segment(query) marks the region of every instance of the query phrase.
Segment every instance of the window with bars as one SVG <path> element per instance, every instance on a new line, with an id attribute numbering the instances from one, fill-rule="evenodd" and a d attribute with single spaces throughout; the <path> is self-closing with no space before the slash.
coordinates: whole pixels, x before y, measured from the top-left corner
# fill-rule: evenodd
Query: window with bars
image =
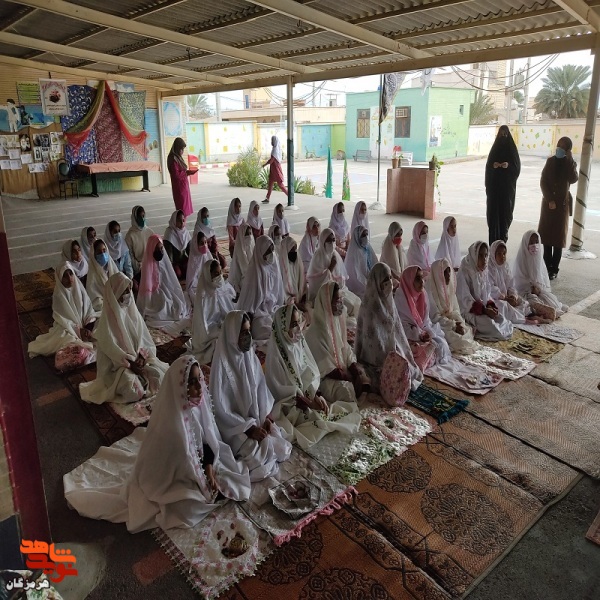
<path id="1" fill-rule="evenodd" d="M 397 107 L 395 110 L 395 138 L 410 138 L 411 107 Z"/>
<path id="2" fill-rule="evenodd" d="M 357 138 L 370 138 L 370 109 L 357 109 Z"/>

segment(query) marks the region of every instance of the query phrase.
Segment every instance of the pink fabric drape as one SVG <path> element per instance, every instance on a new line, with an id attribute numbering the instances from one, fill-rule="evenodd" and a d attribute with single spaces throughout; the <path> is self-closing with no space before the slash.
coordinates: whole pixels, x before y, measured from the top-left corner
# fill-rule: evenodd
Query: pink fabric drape
<path id="1" fill-rule="evenodd" d="M 153 256 L 155 250 L 157 245 L 162 242 L 161 236 L 154 234 L 148 240 L 146 246 L 141 268 L 141 277 L 140 281 L 139 294 L 144 295 L 155 293 L 159 286 L 159 265 Z M 163 260 L 168 260 L 168 258 L 163 257 Z"/>

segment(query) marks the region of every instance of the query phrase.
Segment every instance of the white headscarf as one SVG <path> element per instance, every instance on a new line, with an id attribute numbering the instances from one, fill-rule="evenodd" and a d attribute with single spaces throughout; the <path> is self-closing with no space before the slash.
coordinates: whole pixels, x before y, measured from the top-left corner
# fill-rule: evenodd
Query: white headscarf
<path id="1" fill-rule="evenodd" d="M 418 221 L 413 228 L 412 237 L 410 242 L 407 257 L 408 265 L 416 265 L 429 272 L 431 264 L 430 252 L 428 238 L 428 233 L 426 242 L 421 241 L 420 237 L 423 227 L 427 225 L 424 221 Z"/>
<path id="2" fill-rule="evenodd" d="M 342 241 L 346 240 L 350 232 L 350 228 L 345 217 L 345 213 L 338 213 L 338 206 L 344 204 L 341 202 L 334 204 L 332 211 L 329 224 L 329 228 L 333 230 L 337 240 Z"/>
<path id="3" fill-rule="evenodd" d="M 272 223 L 280 226 L 281 234 L 283 236 L 289 235 L 290 231 L 289 224 L 285 217 L 280 218 L 277 214 L 277 205 L 274 210 Z"/>
<path id="4" fill-rule="evenodd" d="M 176 322 L 188 317 L 189 310 L 186 300 L 172 265 L 165 253 L 161 261 L 156 261 L 153 256 L 154 251 L 161 240 L 160 236 L 152 235 L 148 242 L 142 266 L 142 272 L 137 300 L 137 305 L 141 314 L 146 320 L 150 326 L 158 326 L 165 322 Z"/>
<path id="5" fill-rule="evenodd" d="M 289 338 L 288 333 L 293 313 L 297 308 L 293 305 L 286 305 L 279 308 L 274 315 L 272 330 L 267 349 L 265 369 L 267 384 L 276 401 L 283 400 L 294 396 L 298 393 L 313 398 L 319 388 L 320 380 L 319 369 L 303 336 L 298 342 L 294 342 Z"/>
<path id="6" fill-rule="evenodd" d="M 86 290 L 95 310 L 99 312 L 103 309 L 103 296 L 106 283 L 110 276 L 118 272 L 118 268 L 109 253 L 107 267 L 101 267 L 95 258 L 93 244 L 89 255 L 89 269 L 86 281 Z"/>
<path id="7" fill-rule="evenodd" d="M 380 261 L 388 265 L 395 276 L 399 277 L 408 264 L 406 254 L 402 246 L 396 246 L 393 242 L 394 237 L 402 236 L 403 231 L 401 225 L 397 222 L 392 222 L 389 226 L 387 235 L 383 243 Z"/>
<path id="8" fill-rule="evenodd" d="M 373 266 L 379 262 L 373 249 L 369 242 L 366 248 L 360 245 L 361 237 L 366 230 L 368 239 L 368 232 L 364 227 L 359 225 L 353 230 L 351 240 L 347 252 L 344 264 L 348 274 L 348 278 L 347 285 L 348 289 L 361 298 L 365 291 L 368 275 Z"/>
<path id="9" fill-rule="evenodd" d="M 280 163 L 282 162 L 282 151 L 279 139 L 274 134 L 271 139 L 272 149 L 271 153 L 271 157 L 275 159 Z"/>
<path id="10" fill-rule="evenodd" d="M 456 275 L 453 268 L 447 258 L 434 261 L 431 268 L 431 274 L 426 283 L 429 300 L 436 305 L 438 310 L 441 315 L 447 318 L 454 318 L 449 315 L 460 313 L 456 293 Z M 446 284 L 444 273 L 445 269 L 450 267 L 450 283 Z"/>
<path id="11" fill-rule="evenodd" d="M 244 311 L 234 310 L 229 313 L 223 323 L 213 358 L 210 380 L 210 390 L 215 402 L 214 406 L 216 421 L 226 443 L 230 444 L 235 456 L 244 441 L 246 431 L 252 426 L 262 426 L 274 406 L 274 399 L 266 384 L 265 377 L 258 358 L 253 350 L 242 352 L 239 348 L 238 343 L 244 315 Z"/>
<path id="12" fill-rule="evenodd" d="M 282 240 L 281 249 L 278 258 L 286 302 L 292 297 L 299 303 L 307 289 L 304 267 L 303 263 L 299 255 L 293 263 L 289 260 L 288 255 L 295 247 L 297 250 L 297 243 L 293 238 L 288 236 Z"/>
<path id="13" fill-rule="evenodd" d="M 82 278 L 88 273 L 89 267 L 86 256 L 79 241 L 75 240 L 68 240 L 63 244 L 62 251 L 62 259 L 71 264 L 74 273 L 78 278 Z M 81 254 L 82 257 L 80 261 L 76 262 L 72 260 L 71 255 L 73 243 L 77 243 L 80 247 L 82 251 Z"/>
<path id="14" fill-rule="evenodd" d="M 275 256 L 272 264 L 268 264 L 264 259 L 264 255 L 271 246 L 274 250 L 273 241 L 267 236 L 262 235 L 257 239 L 252 261 L 249 266 L 243 282 L 238 303 L 239 308 L 256 316 L 265 316 L 272 317 L 276 309 L 284 303 L 284 295 L 281 274 Z"/>
<path id="15" fill-rule="evenodd" d="M 311 324 L 306 333 L 305 338 L 310 348 L 314 358 L 318 366 L 321 379 L 336 369 L 345 370 L 352 364 L 356 362 L 356 358 L 347 340 L 346 310 L 344 307 L 342 315 L 336 317 L 333 313 L 331 304 L 336 283 L 332 281 L 322 285 L 317 294 L 314 304 L 314 310 L 311 316 Z"/>
<path id="16" fill-rule="evenodd" d="M 319 246 L 319 237 L 312 235 L 312 229 L 315 223 L 320 221 L 315 217 L 310 217 L 307 222 L 305 233 L 300 243 L 298 253 L 299 251 L 300 258 L 303 262 L 306 270 Z"/>
<path id="17" fill-rule="evenodd" d="M 262 219 L 259 213 L 259 216 L 255 216 L 253 211 L 255 207 L 259 207 L 260 210 L 260 205 L 255 201 L 251 201 L 246 222 L 252 227 L 259 230 L 263 227 L 263 223 Z"/>
<path id="18" fill-rule="evenodd" d="M 268 233 L 268 237 L 274 242 L 276 256 L 277 258 L 281 250 L 282 239 L 283 239 L 280 226 L 276 223 L 272 223 L 269 229 Z M 280 233 L 279 237 L 275 237 L 275 229 L 279 227 Z"/>
<path id="19" fill-rule="evenodd" d="M 105 234 L 104 241 L 107 247 L 109 253 L 111 257 L 115 261 L 123 257 L 127 250 L 127 246 L 122 233 L 119 233 L 117 241 L 114 241 L 111 233 L 110 232 L 109 224 L 107 224 L 105 228 Z"/>
<path id="20" fill-rule="evenodd" d="M 327 282 L 331 281 L 335 281 L 341 288 L 345 287 L 348 276 L 344 263 L 340 255 L 335 249 L 335 243 L 333 243 L 331 249 L 326 249 L 325 240 L 334 233 L 331 229 L 327 228 L 321 232 L 319 239 L 319 245 L 310 263 L 307 275 L 309 290 L 308 297 L 310 301 L 313 301 L 322 285 Z M 332 272 L 328 270 L 333 256 L 336 256 L 336 264 Z"/>
<path id="21" fill-rule="evenodd" d="M 541 244 L 537 254 L 534 255 L 529 252 L 529 243 L 530 237 L 535 233 L 538 237 L 538 241 L 542 238 L 536 230 L 529 230 L 523 235 L 513 268 L 515 283 L 518 293 L 523 295 L 531 292 L 532 285 L 539 287 L 542 292 L 551 292 L 550 282 L 547 269 L 544 263 Z"/>
<path id="22" fill-rule="evenodd" d="M 237 236 L 232 259 L 229 276 L 229 281 L 236 291 L 239 292 L 245 275 L 253 255 L 255 244 L 254 238 L 250 225 L 242 222 Z M 245 235 L 248 230 L 250 235 Z"/>
<path id="23" fill-rule="evenodd" d="M 87 230 L 94 227 L 87 226 L 82 229 L 80 238 L 81 242 L 81 247 L 83 255 L 87 257 L 90 253 L 90 244 L 88 241 L 87 234 Z"/>
<path id="24" fill-rule="evenodd" d="M 357 358 L 361 363 L 373 365 L 378 368 L 382 367 L 389 353 L 395 351 L 401 354 L 409 364 L 411 375 L 411 386 L 416 389 L 424 377 L 415 362 L 396 308 L 391 291 L 386 297 L 382 291 L 383 280 L 392 275 L 389 267 L 383 263 L 378 263 L 370 272 L 364 299 L 358 313 L 355 349 Z"/>
<path id="25" fill-rule="evenodd" d="M 350 232 L 353 232 L 357 226 L 361 225 L 367 229 L 370 233 L 370 227 L 369 220 L 368 209 L 364 216 L 361 215 L 360 211 L 363 206 L 366 208 L 366 203 L 363 201 L 361 201 L 356 204 L 350 228 Z"/>
<path id="26" fill-rule="evenodd" d="M 176 210 L 171 215 L 168 226 L 165 231 L 163 240 L 170 242 L 178 251 L 182 252 L 185 250 L 191 239 L 190 233 L 185 225 L 186 219 L 182 210 Z M 181 230 L 178 228 L 176 223 L 179 212 L 184 216 L 183 226 Z"/>
<path id="27" fill-rule="evenodd" d="M 131 253 L 132 262 L 134 262 L 134 268 L 136 268 L 136 264 L 141 264 L 143 260 L 145 250 L 148 239 L 154 234 L 153 230 L 145 223 L 143 227 L 140 227 L 136 220 L 136 214 L 139 209 L 144 208 L 139 205 L 135 205 L 132 209 L 130 220 L 131 221 L 131 225 L 125 237 L 127 243 Z"/>
<path id="28" fill-rule="evenodd" d="M 483 303 L 485 306 L 491 298 L 491 288 L 487 264 L 483 271 L 480 271 L 477 266 L 479 252 L 482 245 L 488 246 L 484 241 L 479 241 L 474 243 L 469 247 L 467 255 L 462 259 L 460 268 L 461 278 L 467 286 L 468 290 L 459 289 L 461 308 L 463 313 L 471 311 L 471 305 L 467 306 L 469 299 L 466 295 L 467 293 L 474 300 Z"/>
<path id="29" fill-rule="evenodd" d="M 441 238 L 435 255 L 436 260 L 447 258 L 450 262 L 453 268 L 459 268 L 461 261 L 460 245 L 457 233 L 454 237 L 449 236 L 448 229 L 452 220 L 456 218 L 449 216 L 444 219 Z"/>
<path id="30" fill-rule="evenodd" d="M 212 260 L 203 265 L 201 275 L 201 286 L 202 292 L 196 295 L 193 317 L 192 334 L 192 350 L 201 364 L 211 363 L 217 335 L 227 314 L 235 308 L 233 300 L 236 296 L 236 292 L 228 282 L 221 280 L 220 285 L 212 281 L 211 267 L 214 262 L 218 265 L 217 261 Z"/>
<path id="31" fill-rule="evenodd" d="M 491 245 L 489 253 L 488 268 L 490 283 L 497 288 L 502 295 L 506 296 L 512 292 L 516 292 L 516 287 L 507 258 L 503 264 L 499 265 L 496 260 L 496 252 L 501 247 L 507 248 L 506 243 L 502 240 L 496 240 Z"/>
<path id="32" fill-rule="evenodd" d="M 154 402 L 152 416 L 142 443 L 126 492 L 128 511 L 127 528 L 133 533 L 157 526 L 165 530 L 177 527 L 193 527 L 217 507 L 216 493 L 212 492 L 202 465 L 202 458 L 207 445 L 214 455 L 212 464 L 220 492 L 227 498 L 239 501 L 248 500 L 250 492 L 250 482 L 247 468 L 235 461 L 230 447 L 222 441 L 214 419 L 211 397 L 200 370 L 202 395 L 199 404 L 192 403 L 188 395 L 188 380 L 190 371 L 197 362 L 194 357 L 187 355 L 178 358 L 168 370 Z"/>
<path id="33" fill-rule="evenodd" d="M 205 225 L 202 220 L 201 213 L 207 207 L 203 207 L 198 211 L 197 216 L 196 222 L 194 227 L 193 236 L 191 237 L 195 238 L 198 232 L 202 231 L 208 240 L 217 234 L 212 227 L 209 218 L 209 224 Z"/>
<path id="34" fill-rule="evenodd" d="M 235 211 L 235 202 L 240 200 L 238 198 L 234 198 L 230 203 L 227 216 L 226 226 L 235 226 L 239 227 L 243 222 L 243 217 L 241 211 L 240 207 L 240 213 L 236 214 Z M 241 200 L 240 203 L 241 206 Z"/>
<path id="35" fill-rule="evenodd" d="M 196 232 L 191 240 L 190 251 L 186 273 L 186 291 L 192 303 L 194 303 L 197 292 L 197 288 L 200 282 L 200 275 L 205 264 L 212 262 L 213 256 L 208 248 L 208 244 L 205 245 L 206 251 L 203 255 L 198 248 L 197 236 L 199 232 Z"/>

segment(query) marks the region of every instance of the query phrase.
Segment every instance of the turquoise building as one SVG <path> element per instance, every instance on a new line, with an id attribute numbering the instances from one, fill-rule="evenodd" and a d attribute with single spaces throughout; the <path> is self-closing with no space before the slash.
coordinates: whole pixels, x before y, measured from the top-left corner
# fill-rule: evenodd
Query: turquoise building
<path id="1" fill-rule="evenodd" d="M 413 153 L 413 162 L 428 162 L 434 153 L 440 160 L 467 155 L 470 109 L 470 105 L 474 98 L 474 91 L 469 89 L 429 87 L 423 95 L 420 88 L 401 89 L 397 94 L 381 129 L 381 157 L 387 159 L 392 157 L 394 148 L 400 146 L 402 153 Z M 377 155 L 377 146 L 379 107 L 379 91 L 346 94 L 346 154 L 350 160 L 358 150 L 370 150 L 374 159 Z"/>

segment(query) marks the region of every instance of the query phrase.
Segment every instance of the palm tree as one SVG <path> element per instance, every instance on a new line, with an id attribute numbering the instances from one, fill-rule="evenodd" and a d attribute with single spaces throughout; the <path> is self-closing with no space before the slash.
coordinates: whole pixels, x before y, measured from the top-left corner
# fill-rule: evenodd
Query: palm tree
<path id="1" fill-rule="evenodd" d="M 555 118 L 582 118 L 586 116 L 589 96 L 589 83 L 585 83 L 592 73 L 588 66 L 568 64 L 562 67 L 549 68 L 546 77 L 542 79 L 543 87 L 535 98 L 534 106 L 536 113 L 545 113 Z"/>
<path id="2" fill-rule="evenodd" d="M 491 99 L 488 95 L 484 95 L 480 91 L 476 91 L 475 100 L 472 104 L 471 102 L 470 113 L 470 125 L 486 125 L 492 122 L 496 118 L 495 108 Z"/>
<path id="3" fill-rule="evenodd" d="M 189 113 L 190 117 L 197 119 L 207 118 L 213 114 L 208 102 L 206 95 L 194 94 L 186 96 Z"/>

